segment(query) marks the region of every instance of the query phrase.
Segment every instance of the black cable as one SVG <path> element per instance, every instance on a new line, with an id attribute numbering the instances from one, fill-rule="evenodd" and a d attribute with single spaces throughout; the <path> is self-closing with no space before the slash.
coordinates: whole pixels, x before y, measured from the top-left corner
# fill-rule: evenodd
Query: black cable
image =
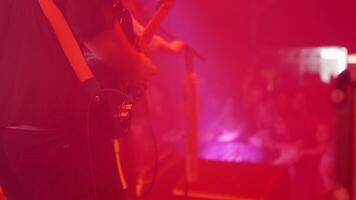
<path id="1" fill-rule="evenodd" d="M 92 147 L 90 125 L 90 120 L 92 108 L 93 104 L 98 100 L 96 98 L 99 96 L 93 96 L 90 100 L 88 104 L 87 115 L 87 121 L 86 125 L 87 133 L 87 139 L 88 157 L 90 172 L 91 183 L 93 188 L 93 196 L 95 200 L 98 200 L 97 193 L 97 185 L 95 179 L 94 164 L 92 156 Z M 149 111 L 147 99 L 145 101 L 146 115 L 148 123 L 148 129 L 153 141 L 155 154 L 155 166 L 151 182 L 147 189 L 143 194 L 136 197 L 137 199 L 141 199 L 146 197 L 151 192 L 155 182 L 156 182 L 158 174 L 159 164 L 159 158 L 158 145 L 154 129 L 151 122 L 151 119 Z M 109 93 L 116 93 L 132 102 L 133 102 L 134 99 L 132 97 L 117 89 L 111 88 L 106 88 L 101 90 L 102 94 Z M 104 102 L 100 102 L 98 103 L 102 103 Z"/>
<path id="2" fill-rule="evenodd" d="M 104 98 L 104 97 L 96 95 L 92 95 L 92 96 L 89 101 L 87 111 L 86 127 L 87 137 L 88 159 L 90 171 L 90 176 L 91 182 L 93 189 L 93 196 L 95 200 L 98 200 L 97 191 L 97 186 L 95 178 L 94 165 L 92 154 L 92 144 L 91 140 L 90 121 L 91 113 L 93 104 L 97 103 L 100 104 L 100 103 L 104 103 L 104 99 L 97 99 L 98 97 L 100 98 Z M 104 95 L 105 91 L 106 92 L 116 93 L 131 101 L 133 100 L 130 96 L 119 90 L 110 88 L 106 88 L 101 90 L 101 95 Z"/>
<path id="3" fill-rule="evenodd" d="M 90 176 L 91 182 L 93 189 L 93 196 L 94 200 L 98 200 L 97 193 L 97 188 L 95 178 L 94 165 L 92 155 L 91 139 L 90 126 L 90 119 L 91 109 L 96 97 L 97 96 L 92 96 L 89 101 L 87 109 L 86 129 L 86 134 L 88 153 L 88 159 L 90 171 Z"/>
<path id="4" fill-rule="evenodd" d="M 156 136 L 153 125 L 152 124 L 151 116 L 149 108 L 149 105 L 147 99 L 147 95 L 144 102 L 145 104 L 146 118 L 150 135 L 151 135 L 154 146 L 155 161 L 155 165 L 153 173 L 151 182 L 149 186 L 147 188 L 145 192 L 135 198 L 140 199 L 142 199 L 148 196 L 148 194 L 152 191 L 153 187 L 157 180 L 159 168 L 159 155 L 158 144 Z"/>

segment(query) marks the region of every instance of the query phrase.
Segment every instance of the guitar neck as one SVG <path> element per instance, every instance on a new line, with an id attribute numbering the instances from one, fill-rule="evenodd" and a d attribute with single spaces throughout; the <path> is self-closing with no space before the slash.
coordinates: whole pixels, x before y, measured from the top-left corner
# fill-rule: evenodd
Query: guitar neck
<path id="1" fill-rule="evenodd" d="M 158 9 L 146 26 L 146 27 L 142 35 L 142 37 L 143 41 L 147 44 L 149 44 L 153 38 L 155 33 L 157 29 L 161 24 L 164 20 L 168 14 L 170 10 L 171 9 L 162 4 Z"/>

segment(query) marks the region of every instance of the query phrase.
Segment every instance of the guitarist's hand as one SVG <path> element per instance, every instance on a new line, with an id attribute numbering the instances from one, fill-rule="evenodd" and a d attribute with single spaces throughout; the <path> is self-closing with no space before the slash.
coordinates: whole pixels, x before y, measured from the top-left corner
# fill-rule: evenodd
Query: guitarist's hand
<path id="1" fill-rule="evenodd" d="M 172 53 L 176 53 L 178 54 L 182 52 L 183 52 L 183 51 L 186 46 L 184 42 L 180 40 L 174 40 L 170 42 L 169 45 L 169 49 Z"/>
<path id="2" fill-rule="evenodd" d="M 147 44 L 143 39 L 143 38 L 138 36 L 136 39 L 135 46 L 138 51 L 146 55 L 148 54 L 150 50 L 148 45 Z"/>
<path id="3" fill-rule="evenodd" d="M 157 74 L 157 66 L 151 61 L 152 60 L 143 54 L 141 53 L 139 54 L 140 62 L 139 60 L 140 65 L 138 66 L 139 68 L 139 73 L 138 75 L 139 79 L 140 79 L 145 82 L 149 80 L 153 75 Z"/>
<path id="4" fill-rule="evenodd" d="M 130 80 L 131 84 L 129 84 L 127 88 L 131 91 L 130 92 L 134 98 L 142 96 L 143 92 L 147 89 L 148 83 L 151 77 L 157 73 L 157 68 L 148 57 L 141 53 L 138 53 L 139 57 L 137 69 L 132 75 Z"/>

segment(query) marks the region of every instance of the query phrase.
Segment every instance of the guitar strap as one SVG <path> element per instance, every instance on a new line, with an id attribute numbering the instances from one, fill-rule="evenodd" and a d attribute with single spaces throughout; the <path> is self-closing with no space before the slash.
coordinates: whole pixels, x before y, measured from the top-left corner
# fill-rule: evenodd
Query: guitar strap
<path id="1" fill-rule="evenodd" d="M 62 49 L 78 79 L 83 85 L 87 93 L 92 97 L 100 91 L 100 87 L 87 63 L 81 50 L 65 18 L 60 10 L 52 0 L 37 0 L 44 14 L 48 20 L 57 38 Z"/>

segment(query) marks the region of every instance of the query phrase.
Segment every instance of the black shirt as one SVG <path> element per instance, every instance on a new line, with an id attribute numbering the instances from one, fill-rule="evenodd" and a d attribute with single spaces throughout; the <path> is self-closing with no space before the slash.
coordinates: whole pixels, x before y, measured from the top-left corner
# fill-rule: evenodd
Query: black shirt
<path id="1" fill-rule="evenodd" d="M 83 121 L 87 104 L 84 91 L 74 73 L 57 41 L 56 37 L 46 18 L 43 14 L 36 0 L 2 0 L 0 7 L 0 127 L 16 124 L 23 124 L 51 128 L 66 128 L 76 126 Z M 111 29 L 113 23 L 112 0 L 56 0 L 55 2 L 62 11 L 70 25 L 79 43 L 89 39 L 105 29 Z"/>

